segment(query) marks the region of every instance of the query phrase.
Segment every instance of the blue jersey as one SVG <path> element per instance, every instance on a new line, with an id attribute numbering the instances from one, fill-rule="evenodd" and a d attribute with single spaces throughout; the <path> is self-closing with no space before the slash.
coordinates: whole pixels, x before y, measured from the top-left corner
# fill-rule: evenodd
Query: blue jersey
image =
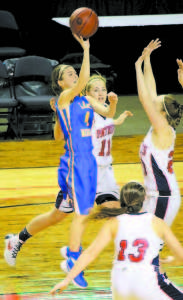
<path id="1" fill-rule="evenodd" d="M 63 109 L 64 110 L 59 110 L 57 106 L 57 111 L 61 127 L 64 135 L 65 143 L 65 149 L 70 152 L 91 152 L 93 148 L 91 133 L 91 129 L 93 121 L 94 116 L 94 112 L 87 99 L 83 96 L 76 96 L 73 101 L 68 107 Z"/>
<path id="2" fill-rule="evenodd" d="M 72 204 L 75 210 L 79 214 L 88 214 L 90 209 L 93 207 L 95 199 L 97 183 L 97 165 L 96 160 L 93 154 L 93 146 L 92 142 L 91 129 L 93 122 L 94 112 L 87 99 L 83 96 L 76 96 L 73 102 L 65 108 L 61 110 L 56 106 L 60 123 L 64 136 L 66 153 L 60 158 L 60 165 L 58 169 L 58 182 L 63 194 L 64 200 L 68 197 L 72 200 Z"/>

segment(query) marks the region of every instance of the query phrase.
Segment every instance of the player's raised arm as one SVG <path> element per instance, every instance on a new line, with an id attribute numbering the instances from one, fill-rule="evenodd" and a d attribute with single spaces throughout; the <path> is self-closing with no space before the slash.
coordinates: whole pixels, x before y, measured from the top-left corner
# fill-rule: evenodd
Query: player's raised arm
<path id="1" fill-rule="evenodd" d="M 178 67 L 179 67 L 177 71 L 178 73 L 178 80 L 181 86 L 183 87 L 183 63 L 181 59 L 177 59 L 176 62 L 177 60 Z"/>
<path id="2" fill-rule="evenodd" d="M 161 42 L 157 39 L 151 41 L 144 50 L 142 54 L 144 55 L 144 77 L 146 85 L 147 88 L 153 99 L 155 99 L 157 96 L 156 83 L 153 72 L 150 59 L 151 54 L 153 51 L 161 46 Z"/>
<path id="3" fill-rule="evenodd" d="M 97 101 L 96 99 L 90 96 L 86 96 L 87 99 L 93 108 L 97 113 L 106 117 L 108 117 L 113 118 L 116 112 L 116 106 L 118 101 L 118 97 L 115 93 L 111 92 L 108 95 L 108 99 L 111 105 L 105 106 Z"/>
<path id="4" fill-rule="evenodd" d="M 68 86 L 65 85 L 67 84 L 66 79 L 63 83 L 62 78 L 61 74 L 60 73 L 59 80 L 59 84 L 62 88 L 63 89 L 58 100 L 58 105 L 62 105 L 64 103 L 69 104 L 72 99 L 73 101 L 73 98 L 81 93 L 87 83 L 89 79 L 90 73 L 90 56 L 89 51 L 90 45 L 89 40 L 85 40 L 81 37 L 76 36 L 78 35 L 74 35 L 75 39 L 80 43 L 83 49 L 83 59 L 79 75 L 79 77 L 75 78 L 74 84 L 73 84 L 71 88 L 68 84 Z M 74 68 L 70 74 L 65 74 L 69 77 L 74 76 L 73 72 Z M 66 75 L 64 74 L 63 74 L 64 77 Z M 64 85 L 64 86 L 61 85 L 65 84 Z"/>
<path id="5" fill-rule="evenodd" d="M 137 87 L 139 99 L 152 125 L 152 126 L 157 134 L 162 136 L 162 132 L 165 132 L 169 131 L 169 127 L 168 123 L 166 119 L 156 108 L 156 106 L 153 100 L 153 97 L 147 88 L 145 81 L 144 75 L 142 71 L 142 64 L 144 60 L 144 54 L 142 54 L 138 59 L 135 64 L 136 73 Z M 162 101 L 160 102 L 163 102 L 163 94 L 162 97 Z"/>

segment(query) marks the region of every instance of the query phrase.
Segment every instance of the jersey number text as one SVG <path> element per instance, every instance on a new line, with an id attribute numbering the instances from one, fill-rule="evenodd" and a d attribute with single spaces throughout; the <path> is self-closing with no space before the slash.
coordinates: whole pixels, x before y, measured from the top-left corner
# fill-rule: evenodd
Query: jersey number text
<path id="1" fill-rule="evenodd" d="M 128 241 L 126 240 L 122 240 L 120 243 L 120 250 L 118 256 L 118 260 L 121 261 L 125 261 L 127 257 L 132 262 L 139 262 L 143 260 L 145 255 L 146 250 L 148 247 L 148 242 L 144 239 L 137 239 L 133 242 L 132 246 L 135 247 L 137 247 L 138 253 L 137 255 L 132 254 L 128 254 L 126 258 L 125 251 L 128 246 Z"/>

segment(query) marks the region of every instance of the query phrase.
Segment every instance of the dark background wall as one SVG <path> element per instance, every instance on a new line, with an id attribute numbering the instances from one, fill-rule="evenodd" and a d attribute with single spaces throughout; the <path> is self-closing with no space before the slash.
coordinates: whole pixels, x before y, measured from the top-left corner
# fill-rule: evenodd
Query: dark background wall
<path id="1" fill-rule="evenodd" d="M 8 10 L 13 12 L 21 30 L 24 44 L 29 54 L 40 55 L 53 59 L 60 59 L 66 54 L 76 52 L 81 52 L 80 46 L 73 38 L 69 29 L 52 21 L 52 17 L 69 17 L 74 10 L 79 7 L 85 6 L 93 8 L 99 16 L 158 14 L 168 14 L 183 13 L 183 1 L 163 0 L 159 1 L 137 0 L 113 0 L 109 1 L 103 0 L 66 0 L 49 0 L 45 1 L 39 0 L 23 1 L 21 0 L 17 1 L 7 0 L 1 2 L 0 9 Z M 115 91 L 121 94 L 136 94 L 136 85 L 134 64 L 143 49 L 151 39 L 160 38 L 163 46 L 152 55 L 152 63 L 157 82 L 158 93 L 178 93 L 182 90 L 177 81 L 177 69 L 176 58 L 183 58 L 183 25 L 166 25 L 164 26 L 145 26 L 106 28 L 99 28 L 96 34 L 90 39 L 91 45 L 91 53 L 101 60 L 103 63 L 110 64 L 118 75 L 115 84 Z"/>

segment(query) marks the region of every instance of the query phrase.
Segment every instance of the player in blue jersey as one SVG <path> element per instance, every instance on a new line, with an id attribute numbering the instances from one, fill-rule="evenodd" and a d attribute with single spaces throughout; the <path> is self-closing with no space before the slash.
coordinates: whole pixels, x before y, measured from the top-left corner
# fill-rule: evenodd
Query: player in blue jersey
<path id="1" fill-rule="evenodd" d="M 84 41 L 81 37 L 75 36 L 76 40 L 80 43 L 83 49 L 83 60 L 80 72 L 79 77 L 73 67 L 69 65 L 59 65 L 53 70 L 52 77 L 52 87 L 55 93 L 58 97 L 57 106 L 57 115 L 64 135 L 66 152 L 60 161 L 60 165 L 58 169 L 58 180 L 61 190 L 61 198 L 69 197 L 73 203 L 75 214 L 71 226 L 69 247 L 70 255 L 74 260 L 78 258 L 80 254 L 80 248 L 81 240 L 85 227 L 85 220 L 94 204 L 97 182 L 97 164 L 92 152 L 93 148 L 92 142 L 91 131 L 94 111 L 107 117 L 113 117 L 116 111 L 117 95 L 113 93 L 107 95 L 111 106 L 105 107 L 96 101 L 92 96 L 79 96 L 88 81 L 90 74 L 90 69 L 89 40 Z M 23 243 L 30 235 L 26 227 L 18 236 L 7 235 L 6 239 L 6 249 L 4 254 L 6 260 L 10 265 L 14 266 L 16 261 L 16 257 L 19 250 Z M 75 284 L 81 287 L 86 287 L 87 283 L 82 272 L 75 280 Z M 68 271 L 73 267 L 74 263 L 72 260 L 72 265 L 68 265 Z"/>

